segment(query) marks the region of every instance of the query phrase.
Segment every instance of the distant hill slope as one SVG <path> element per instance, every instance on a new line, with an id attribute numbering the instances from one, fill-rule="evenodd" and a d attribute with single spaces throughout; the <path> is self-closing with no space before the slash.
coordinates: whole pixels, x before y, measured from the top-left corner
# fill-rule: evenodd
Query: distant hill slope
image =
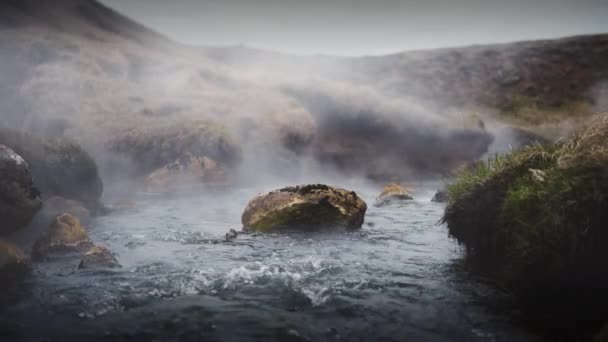
<path id="1" fill-rule="evenodd" d="M 363 78 L 371 81 L 382 79 L 381 87 L 391 93 L 413 92 L 415 96 L 428 101 L 438 101 L 444 104 L 464 108 L 475 106 L 489 108 L 507 116 L 528 115 L 521 118 L 532 123 L 540 123 L 548 117 L 533 117 L 534 113 L 525 113 L 526 109 L 534 109 L 556 115 L 558 120 L 574 113 L 567 110 L 592 110 L 596 105 L 605 107 L 605 103 L 600 103 L 600 97 L 606 96 L 608 75 L 608 35 L 591 35 L 554 40 L 534 41 L 508 44 L 447 49 L 404 53 L 390 56 L 363 58 L 351 61 L 353 69 L 362 71 Z"/>
<path id="2" fill-rule="evenodd" d="M 206 55 L 214 60 L 235 66 L 245 66 L 249 68 L 288 69 L 299 68 L 310 72 L 332 68 L 331 73 L 345 81 L 368 84 L 393 97 L 406 96 L 438 109 L 477 110 L 487 113 L 500 114 L 505 121 L 518 120 L 523 124 L 534 124 L 565 119 L 570 115 L 578 115 L 607 109 L 608 87 L 608 33 L 557 39 L 405 52 L 391 55 L 344 58 L 324 56 L 297 57 L 244 47 L 214 47 L 205 49 Z"/>
<path id="3" fill-rule="evenodd" d="M 248 168 L 262 174 L 272 172 L 292 174 L 305 155 L 319 163 L 380 178 L 403 178 L 419 173 L 443 173 L 484 154 L 492 140 L 484 130 L 496 133 L 505 122 L 528 126 L 559 121 L 575 116 L 583 118 L 602 108 L 608 67 L 608 35 L 576 37 L 559 40 L 410 52 L 386 56 L 353 58 L 321 56 L 294 56 L 243 47 L 192 47 L 178 44 L 92 0 L 5 0 L 0 3 L 0 113 L 2 125 L 52 135 L 65 135 L 81 141 L 102 164 L 114 159 L 113 142 L 126 136 L 137 136 L 145 126 L 147 132 L 159 132 L 167 125 L 199 126 L 201 120 L 220 123 L 243 150 Z"/>

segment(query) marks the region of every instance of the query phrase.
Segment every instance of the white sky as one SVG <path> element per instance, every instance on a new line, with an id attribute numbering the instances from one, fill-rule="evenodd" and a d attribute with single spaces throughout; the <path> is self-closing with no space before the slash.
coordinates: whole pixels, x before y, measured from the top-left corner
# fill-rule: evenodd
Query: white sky
<path id="1" fill-rule="evenodd" d="M 253 0 L 100 0 L 105 4 L 151 28 L 179 42 L 195 45 L 243 45 L 297 54 L 360 55 L 383 54 L 407 50 L 561 37 L 571 35 L 608 32 L 608 0 L 450 0 Z"/>

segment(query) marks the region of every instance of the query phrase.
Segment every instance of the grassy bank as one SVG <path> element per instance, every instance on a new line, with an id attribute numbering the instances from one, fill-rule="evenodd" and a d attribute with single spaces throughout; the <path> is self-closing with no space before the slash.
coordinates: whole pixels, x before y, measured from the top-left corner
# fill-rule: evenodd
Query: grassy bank
<path id="1" fill-rule="evenodd" d="M 608 116 L 596 120 L 570 138 L 550 146 L 533 146 L 494 158 L 462 173 L 454 184 L 449 187 L 449 201 L 443 220 L 447 224 L 450 234 L 466 247 L 468 264 L 474 271 L 490 277 L 515 294 L 531 324 L 563 336 L 579 336 L 594 332 L 608 317 Z"/>

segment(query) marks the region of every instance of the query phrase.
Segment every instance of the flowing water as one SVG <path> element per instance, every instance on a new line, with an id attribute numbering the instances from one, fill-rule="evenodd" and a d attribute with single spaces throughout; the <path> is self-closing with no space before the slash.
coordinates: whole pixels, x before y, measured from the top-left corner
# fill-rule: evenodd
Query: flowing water
<path id="1" fill-rule="evenodd" d="M 271 235 L 241 235 L 230 243 L 222 240 L 229 228 L 239 228 L 240 215 L 248 199 L 263 189 L 248 189 L 202 197 L 194 194 L 166 198 L 143 193 L 137 196 L 137 207 L 94 219 L 89 228 L 92 240 L 112 249 L 123 268 L 108 270 L 76 270 L 79 255 L 62 255 L 37 265 L 33 277 L 10 298 L 0 313 L 0 340 L 67 341 L 71 340 L 188 341 L 523 341 L 535 339 L 511 322 L 511 312 L 501 304 L 504 296 L 491 290 L 462 271 L 463 251 L 438 222 L 444 205 L 429 202 L 436 185 L 420 185 L 416 200 L 379 208 L 372 207 L 375 189 L 356 189 L 369 205 L 363 229 L 355 232 Z"/>

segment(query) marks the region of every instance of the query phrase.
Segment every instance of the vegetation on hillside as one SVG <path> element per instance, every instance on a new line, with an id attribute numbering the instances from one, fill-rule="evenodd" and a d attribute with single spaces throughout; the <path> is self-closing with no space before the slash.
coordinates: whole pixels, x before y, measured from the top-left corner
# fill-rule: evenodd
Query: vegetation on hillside
<path id="1" fill-rule="evenodd" d="M 608 318 L 608 272 L 608 230 L 606 226 L 608 219 L 608 116 L 596 120 L 569 139 L 546 146 L 536 145 L 493 158 L 461 173 L 457 181 L 448 188 L 449 202 L 442 220 L 448 224 L 449 233 L 467 248 L 467 260 L 472 269 L 494 279 L 515 294 L 533 323 L 560 333 L 590 333 Z"/>

